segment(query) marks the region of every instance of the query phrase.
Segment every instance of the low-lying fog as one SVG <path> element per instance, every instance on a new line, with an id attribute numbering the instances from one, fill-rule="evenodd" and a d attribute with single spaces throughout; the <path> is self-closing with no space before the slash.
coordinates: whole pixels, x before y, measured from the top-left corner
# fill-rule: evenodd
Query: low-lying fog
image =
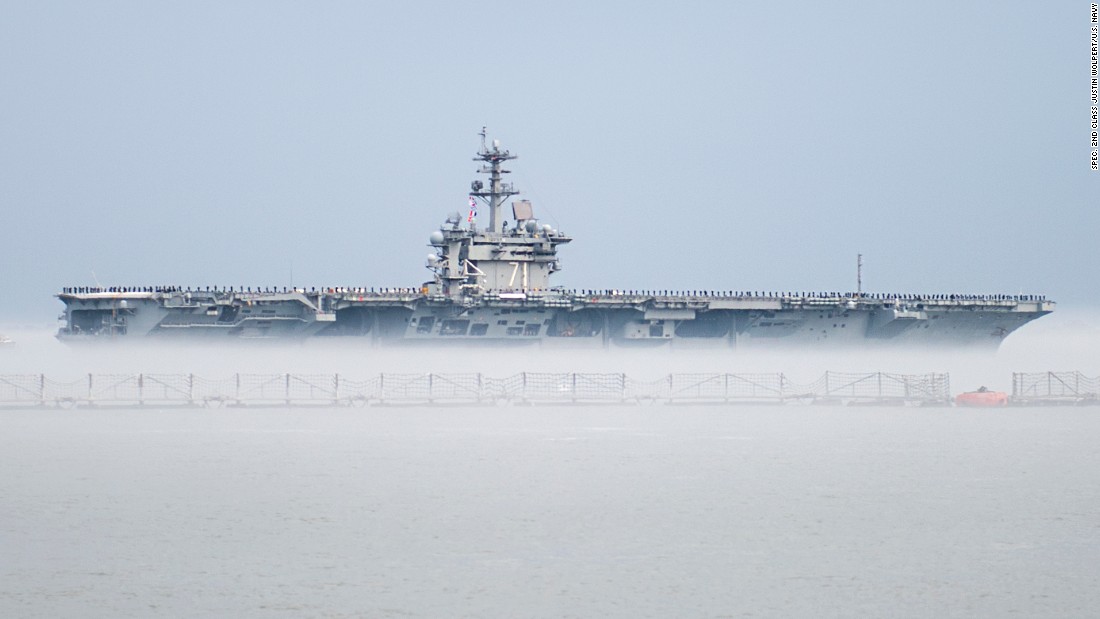
<path id="1" fill-rule="evenodd" d="M 784 372 L 791 380 L 812 380 L 825 371 L 918 373 L 949 372 L 954 392 L 985 386 L 997 390 L 1010 390 L 1012 372 L 1079 371 L 1091 376 L 1100 373 L 1100 310 L 1060 310 L 1029 324 L 1009 336 L 998 350 L 923 348 L 900 348 L 873 344 L 861 349 L 757 347 L 740 349 L 628 348 L 613 346 L 609 349 L 539 347 L 465 347 L 461 346 L 371 347 L 368 340 L 349 338 L 321 338 L 256 342 L 209 340 L 188 342 L 159 339 L 61 344 L 50 329 L 8 328 L 2 331 L 17 343 L 0 348 L 0 374 L 45 374 L 57 380 L 74 379 L 85 373 L 191 373 L 212 379 L 238 373 L 267 373 L 338 374 L 356 378 L 379 373 L 453 373 L 478 372 L 498 378 L 521 372 L 620 372 L 644 381 L 670 373 L 742 373 Z"/>
<path id="2" fill-rule="evenodd" d="M 712 617 L 1087 617 L 1098 605 L 1096 562 L 1100 415 L 1095 407 L 979 409 L 868 407 L 668 406 L 513 406 L 325 408 L 54 408 L 0 411 L 0 565 L 0 616 L 7 617 Z M 824 371 L 951 372 L 954 393 L 984 385 L 1009 391 L 1012 371 L 1078 370 L 1097 375 L 1100 313 L 1059 311 L 1012 334 L 999 351 L 869 349 L 760 351 L 473 349 L 449 348 L 377 349 L 358 341 L 171 343 L 156 340 L 65 347 L 46 330 L 3 330 L 18 343 L 0 347 L 0 374 L 44 373 L 61 381 L 89 373 L 192 373 L 213 379 L 237 373 L 332 373 L 365 378 L 376 372 L 480 372 L 502 378 L 521 371 L 623 372 L 644 381 L 672 372 L 784 372 L 793 380 L 811 380 Z"/>

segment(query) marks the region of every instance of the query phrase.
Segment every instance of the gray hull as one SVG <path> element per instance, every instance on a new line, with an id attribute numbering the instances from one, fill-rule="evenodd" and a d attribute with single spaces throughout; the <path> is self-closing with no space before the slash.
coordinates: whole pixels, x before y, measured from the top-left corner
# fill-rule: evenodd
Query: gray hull
<path id="1" fill-rule="evenodd" d="M 331 337 L 354 338 L 373 345 L 459 342 L 592 348 L 609 346 L 678 347 L 770 347 L 786 345 L 838 346 L 885 342 L 920 345 L 997 346 L 1007 335 L 1028 322 L 1052 311 L 1055 304 L 1040 298 L 1003 295 L 961 298 L 957 295 L 899 296 L 881 295 L 752 295 L 729 293 L 689 294 L 546 292 L 487 294 L 458 303 L 447 297 L 405 289 L 377 292 L 354 289 L 270 292 L 204 291 L 176 289 L 153 291 L 67 291 L 58 296 L 66 304 L 61 339 L 157 337 L 237 339 Z"/>

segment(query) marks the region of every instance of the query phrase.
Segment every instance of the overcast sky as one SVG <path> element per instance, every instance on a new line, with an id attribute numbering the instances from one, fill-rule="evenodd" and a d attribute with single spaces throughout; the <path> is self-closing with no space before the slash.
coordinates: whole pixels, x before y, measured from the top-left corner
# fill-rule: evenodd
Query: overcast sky
<path id="1" fill-rule="evenodd" d="M 567 287 L 768 290 L 853 290 L 857 252 L 865 254 L 865 289 L 894 292 L 1045 293 L 1063 306 L 1098 305 L 1100 173 L 1089 171 L 1089 19 L 1087 2 L 369 2 L 62 2 L 9 0 L 0 7 L 0 191 L 4 236 L 0 248 L 0 320 L 51 324 L 62 305 L 52 295 L 67 285 L 288 285 L 413 286 L 426 279 L 427 236 L 451 212 L 465 208 L 481 126 L 521 157 L 511 165 L 514 179 L 541 218 L 571 235 L 556 282 Z"/>

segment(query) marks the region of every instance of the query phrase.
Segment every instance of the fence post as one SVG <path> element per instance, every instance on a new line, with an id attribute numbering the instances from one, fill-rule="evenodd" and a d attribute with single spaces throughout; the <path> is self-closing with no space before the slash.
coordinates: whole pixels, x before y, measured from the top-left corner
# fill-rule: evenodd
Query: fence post
<path id="1" fill-rule="evenodd" d="M 144 404 L 143 376 L 143 373 L 139 373 L 137 378 L 138 388 L 138 396 L 139 406 L 143 406 Z"/>
<path id="2" fill-rule="evenodd" d="M 433 373 L 428 372 L 428 402 L 431 403 L 434 401 L 434 386 Z"/>
<path id="3" fill-rule="evenodd" d="M 235 395 L 235 399 L 239 404 L 240 398 L 240 388 L 241 386 L 240 373 L 236 373 L 235 376 L 236 382 Z"/>
<path id="4" fill-rule="evenodd" d="M 188 401 L 189 405 L 194 405 L 193 385 L 194 387 L 194 374 L 190 373 L 188 376 Z"/>
<path id="5" fill-rule="evenodd" d="M 93 395 L 93 374 L 89 373 L 88 376 L 88 388 L 87 399 L 89 403 L 92 401 Z"/>
<path id="6" fill-rule="evenodd" d="M 39 401 L 41 405 L 45 406 L 45 378 L 44 374 L 40 374 L 39 379 Z"/>
<path id="7" fill-rule="evenodd" d="M 333 401 L 334 405 L 339 404 L 339 396 L 340 380 L 339 375 L 337 372 L 334 376 L 334 380 Z"/>
<path id="8" fill-rule="evenodd" d="M 285 383 L 284 388 L 285 402 L 289 407 L 290 401 L 290 373 L 285 373 Z"/>

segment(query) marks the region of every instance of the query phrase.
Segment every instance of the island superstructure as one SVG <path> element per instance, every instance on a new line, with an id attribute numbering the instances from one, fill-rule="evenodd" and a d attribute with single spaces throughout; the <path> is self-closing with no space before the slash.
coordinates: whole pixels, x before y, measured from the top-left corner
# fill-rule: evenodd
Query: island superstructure
<path id="1" fill-rule="evenodd" d="M 534 207 L 506 179 L 505 163 L 517 158 L 497 141 L 487 142 L 484 129 L 475 159 L 489 184 L 477 179 L 471 183 L 469 216 L 454 212 L 428 239 L 433 251 L 425 262 L 432 278 L 418 287 L 222 288 L 170 286 L 124 287 L 68 287 L 57 295 L 65 306 L 58 337 L 64 340 L 130 339 L 146 336 L 186 338 L 300 338 L 318 336 L 355 338 L 373 345 L 453 342 L 574 346 L 771 347 L 785 345 L 888 344 L 996 346 L 1015 329 L 1054 310 L 1055 304 L 1041 295 L 1007 294 L 925 294 L 692 290 L 569 290 L 551 285 L 552 275 L 562 269 L 557 250 L 572 238 L 535 218 Z M 473 214 L 479 205 L 488 209 L 488 227 L 479 227 Z"/>

